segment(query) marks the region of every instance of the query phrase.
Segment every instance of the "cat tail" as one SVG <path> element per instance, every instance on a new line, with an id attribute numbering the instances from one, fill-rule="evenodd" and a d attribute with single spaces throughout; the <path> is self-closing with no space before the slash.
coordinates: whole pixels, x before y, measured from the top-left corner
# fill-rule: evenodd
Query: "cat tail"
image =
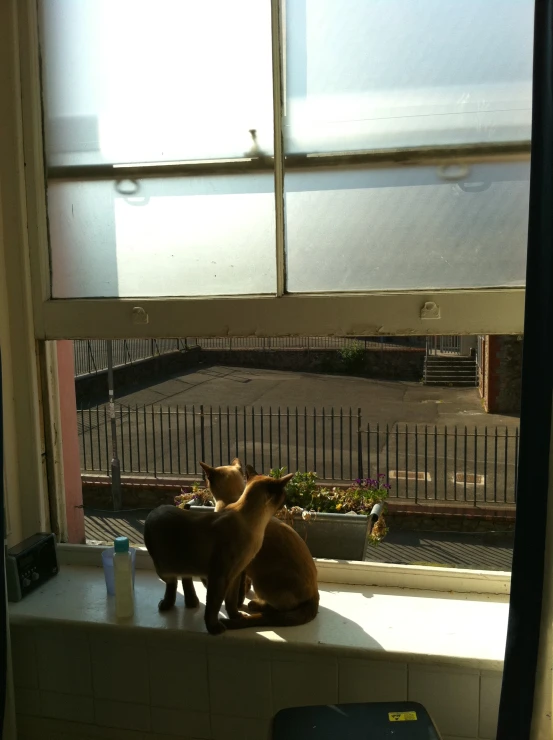
<path id="1" fill-rule="evenodd" d="M 304 602 L 294 609 L 286 611 L 279 611 L 269 608 L 262 612 L 249 614 L 244 614 L 240 617 L 231 619 L 223 619 L 222 621 L 228 629 L 242 629 L 252 627 L 273 627 L 296 626 L 304 624 L 313 620 L 317 614 L 318 610 L 319 598 Z"/>

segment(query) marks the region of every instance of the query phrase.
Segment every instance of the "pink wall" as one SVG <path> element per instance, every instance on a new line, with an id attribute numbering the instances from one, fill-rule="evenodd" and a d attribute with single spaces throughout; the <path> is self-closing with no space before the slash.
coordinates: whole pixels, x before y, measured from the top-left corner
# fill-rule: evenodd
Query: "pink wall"
<path id="1" fill-rule="evenodd" d="M 57 349 L 61 427 L 63 445 L 63 459 L 68 537 L 69 542 L 78 544 L 85 543 L 84 513 L 82 508 L 75 508 L 83 504 L 78 435 L 74 372 L 74 359 L 72 342 L 67 340 L 56 341 Z"/>

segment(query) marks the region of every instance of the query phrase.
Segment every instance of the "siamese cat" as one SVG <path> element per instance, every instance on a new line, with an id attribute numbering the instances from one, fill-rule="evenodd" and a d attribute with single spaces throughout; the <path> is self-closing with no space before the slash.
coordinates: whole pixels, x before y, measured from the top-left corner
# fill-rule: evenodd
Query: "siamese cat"
<path id="1" fill-rule="evenodd" d="M 230 619 L 239 619 L 238 591 L 241 574 L 262 546 L 265 528 L 275 513 L 285 503 L 285 487 L 293 475 L 287 475 L 277 480 L 263 475 L 253 478 L 236 500 L 220 512 L 192 512 L 168 505 L 159 507 L 150 513 L 145 522 L 144 539 L 158 575 L 166 584 L 165 594 L 158 607 L 162 612 L 171 608 L 175 605 L 178 579 L 182 579 L 186 608 L 195 608 L 199 604 L 192 580 L 194 576 L 207 578 L 207 594 L 204 618 L 207 630 L 212 634 L 219 634 L 225 630 L 225 625 L 219 618 L 219 610 L 224 599 Z"/>
<path id="2" fill-rule="evenodd" d="M 223 623 L 231 630 L 253 626 L 290 626 L 304 624 L 314 619 L 318 611 L 319 597 L 316 568 L 313 559 L 305 542 L 296 531 L 279 519 L 271 518 L 266 527 L 263 543 L 258 553 L 246 567 L 246 574 L 251 580 L 256 598 L 250 601 L 247 608 L 250 614 L 234 613 Z M 201 463 L 208 479 L 210 490 L 216 501 L 215 512 L 223 512 L 234 505 L 238 495 L 236 474 L 241 472 L 240 461 L 236 459 L 232 462 L 236 470 L 235 474 L 229 474 L 227 466 L 224 470 Z M 246 468 L 247 487 L 266 478 L 259 476 L 249 464 Z"/>

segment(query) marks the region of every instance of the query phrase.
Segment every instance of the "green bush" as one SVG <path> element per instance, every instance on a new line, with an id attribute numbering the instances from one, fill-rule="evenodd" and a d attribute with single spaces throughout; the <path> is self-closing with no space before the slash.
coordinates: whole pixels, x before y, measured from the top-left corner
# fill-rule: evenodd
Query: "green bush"
<path id="1" fill-rule="evenodd" d="M 365 357 L 365 350 L 362 344 L 358 342 L 355 342 L 350 345 L 343 347 L 339 350 L 340 359 L 343 366 L 347 372 L 359 372 L 364 369 Z"/>

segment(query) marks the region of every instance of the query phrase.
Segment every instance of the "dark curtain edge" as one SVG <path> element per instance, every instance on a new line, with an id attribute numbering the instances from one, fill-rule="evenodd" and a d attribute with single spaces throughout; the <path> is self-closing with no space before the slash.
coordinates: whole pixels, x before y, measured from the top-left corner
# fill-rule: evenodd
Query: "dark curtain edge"
<path id="1" fill-rule="evenodd" d="M 2 603 L 0 607 L 0 633 L 2 642 L 0 648 L 0 738 L 3 733 L 6 703 L 7 681 L 7 612 L 5 566 L 5 551 L 4 542 L 5 536 L 4 467 L 3 422 L 2 385 L 2 364 L 0 351 L 0 527 L 2 535 L 2 543 L 0 557 L 0 590 Z"/>
<path id="2" fill-rule="evenodd" d="M 538 656 L 543 595 L 544 563 L 548 495 L 553 391 L 553 125 L 553 104 L 552 64 L 553 56 L 553 0 L 536 0 L 534 27 L 533 112 L 525 318 L 522 382 L 518 489 L 509 617 L 498 723 L 497 740 L 525 740 L 530 737 Z"/>

